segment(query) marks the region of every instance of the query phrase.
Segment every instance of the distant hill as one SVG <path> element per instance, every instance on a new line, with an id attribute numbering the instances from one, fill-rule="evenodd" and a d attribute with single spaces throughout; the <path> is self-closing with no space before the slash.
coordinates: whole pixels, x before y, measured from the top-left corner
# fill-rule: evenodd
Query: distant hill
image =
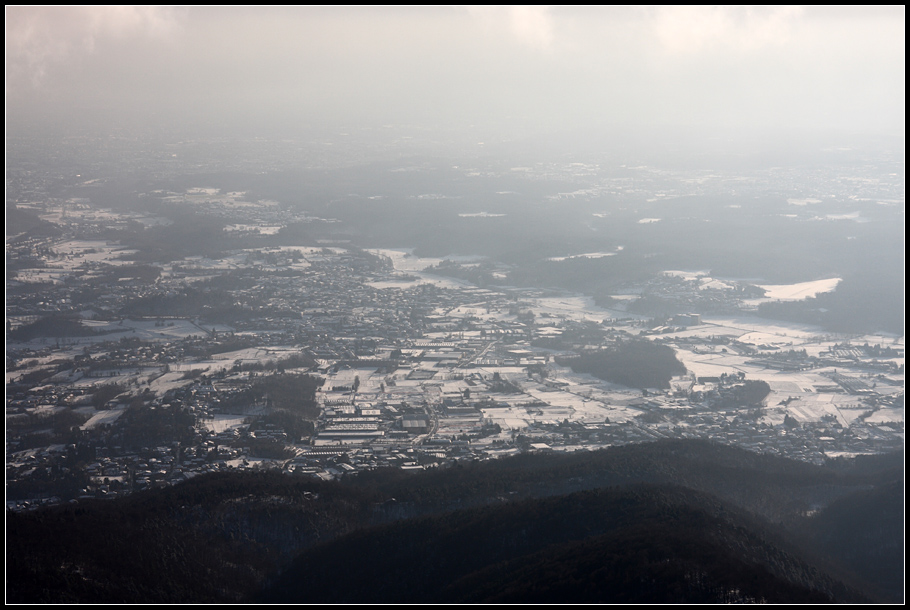
<path id="1" fill-rule="evenodd" d="M 13 341 L 28 341 L 35 338 L 46 337 L 54 338 L 90 336 L 98 334 L 90 328 L 82 325 L 81 320 L 76 316 L 54 315 L 40 318 L 34 322 L 17 327 L 9 333 L 9 338 Z"/>
<path id="2" fill-rule="evenodd" d="M 14 206 L 7 206 L 5 219 L 6 221 L 6 236 L 18 235 L 23 233 L 27 236 L 57 236 L 62 233 L 58 225 L 42 220 L 34 211 Z"/>
<path id="3" fill-rule="evenodd" d="M 604 380 L 634 388 L 656 388 L 667 389 L 672 376 L 686 374 L 686 368 L 676 357 L 673 348 L 645 340 L 635 340 L 621 343 L 609 349 L 587 352 L 577 357 L 560 359 L 559 364 L 570 366 L 574 372 L 590 374 Z"/>

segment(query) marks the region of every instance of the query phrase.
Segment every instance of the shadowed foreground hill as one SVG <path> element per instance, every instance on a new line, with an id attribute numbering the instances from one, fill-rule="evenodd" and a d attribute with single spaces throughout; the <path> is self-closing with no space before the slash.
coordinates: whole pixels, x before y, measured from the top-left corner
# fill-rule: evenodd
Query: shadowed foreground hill
<path id="1" fill-rule="evenodd" d="M 904 487 L 901 481 L 892 481 L 876 488 L 860 491 L 835 501 L 807 523 L 818 548 L 840 562 L 847 568 L 863 575 L 881 595 L 897 601 L 904 585 L 904 533 L 895 531 L 894 524 L 904 522 Z"/>
<path id="2" fill-rule="evenodd" d="M 672 484 L 709 493 L 767 519 L 800 529 L 806 513 L 826 505 L 835 499 L 886 480 L 901 480 L 903 469 L 903 453 L 860 458 L 861 468 L 821 466 L 700 440 L 666 440 L 658 442 L 628 445 L 595 451 L 564 454 L 525 454 L 506 459 L 460 465 L 448 469 L 423 472 L 419 478 L 397 470 L 378 470 L 347 481 L 348 485 L 370 489 L 397 499 L 394 508 L 385 508 L 399 518 L 525 498 L 567 494 L 578 491 L 639 483 Z"/>
<path id="3" fill-rule="evenodd" d="M 607 489 L 467 510 L 438 516 L 405 521 L 348 536 L 304 553 L 264 596 L 262 601 L 292 603 L 466 603 L 572 602 L 577 603 L 634 602 L 642 603 L 675 602 L 709 603 L 755 601 L 783 603 L 866 601 L 866 597 L 812 567 L 777 534 L 758 520 L 710 496 L 674 487 L 635 486 L 625 489 Z"/>
<path id="4" fill-rule="evenodd" d="M 7 513 L 7 600 L 11 602 L 165 602 L 237 602 L 260 597 L 299 602 L 355 600 L 510 601 L 542 600 L 545 594 L 560 600 L 767 601 L 901 601 L 903 594 L 902 547 L 894 544 L 903 538 L 903 453 L 840 461 L 817 466 L 700 441 L 663 441 L 574 454 L 527 455 L 419 473 L 381 470 L 333 483 L 273 472 L 240 472 L 203 475 L 174 487 L 138 493 L 116 500 L 87 502 L 24 513 Z"/>
<path id="5" fill-rule="evenodd" d="M 201 476 L 174 487 L 139 493 L 112 501 L 99 500 L 18 514 L 7 513 L 7 601 L 15 603 L 173 603 L 238 602 L 250 595 L 302 549 L 351 530 L 355 525 L 369 523 L 370 509 L 377 499 L 369 494 L 308 478 L 287 476 L 277 472 L 237 472 Z"/>

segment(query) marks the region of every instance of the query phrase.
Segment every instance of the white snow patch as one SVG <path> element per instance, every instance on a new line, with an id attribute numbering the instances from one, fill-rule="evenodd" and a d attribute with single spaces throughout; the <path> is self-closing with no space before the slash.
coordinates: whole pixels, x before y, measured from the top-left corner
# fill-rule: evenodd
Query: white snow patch
<path id="1" fill-rule="evenodd" d="M 759 287 L 766 290 L 766 298 L 781 300 L 801 300 L 810 297 L 814 297 L 819 294 L 833 291 L 837 286 L 842 278 L 829 278 L 825 279 L 793 284 L 775 285 L 760 285 Z"/>

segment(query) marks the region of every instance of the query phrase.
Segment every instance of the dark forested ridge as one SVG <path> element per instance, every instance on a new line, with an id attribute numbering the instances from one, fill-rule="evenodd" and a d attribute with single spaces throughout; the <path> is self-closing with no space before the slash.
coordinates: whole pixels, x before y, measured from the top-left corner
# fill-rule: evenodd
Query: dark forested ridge
<path id="1" fill-rule="evenodd" d="M 833 502 L 808 522 L 813 536 L 822 550 L 834 557 L 850 569 L 862 574 L 874 586 L 874 590 L 886 595 L 890 592 L 902 591 L 904 583 L 904 537 L 896 534 L 889 525 L 903 520 L 904 508 L 904 487 L 900 480 L 893 480 L 869 491 L 858 491 Z"/>
<path id="2" fill-rule="evenodd" d="M 382 470 L 331 484 L 276 472 L 205 475 L 171 488 L 139 493 L 114 501 L 96 501 L 7 516 L 7 600 L 13 602 L 234 602 L 253 599 L 304 603 L 352 601 L 521 602 L 563 601 L 694 602 L 752 601 L 795 602 L 901 601 L 903 593 L 902 546 L 895 550 L 893 540 L 903 540 L 902 498 L 903 454 L 817 466 L 699 441 L 669 441 L 561 455 L 528 455 L 417 474 Z"/>
<path id="3" fill-rule="evenodd" d="M 246 598 L 298 551 L 322 539 L 331 538 L 369 520 L 369 508 L 376 500 L 367 493 L 302 477 L 289 477 L 276 472 L 258 473 L 240 472 L 196 477 L 183 485 L 135 494 L 113 501 L 96 500 L 29 513 L 7 513 L 7 601 L 25 603 L 170 603 L 237 602 Z"/>
<path id="4" fill-rule="evenodd" d="M 686 374 L 686 368 L 676 357 L 673 348 L 644 340 L 636 340 L 621 343 L 609 349 L 587 352 L 577 357 L 564 359 L 559 363 L 570 366 L 574 372 L 590 374 L 601 379 L 630 387 L 641 388 L 669 388 L 671 376 Z"/>
<path id="5" fill-rule="evenodd" d="M 357 533 L 304 553 L 263 598 L 271 602 L 367 603 L 470 602 L 704 602 L 740 601 L 797 602 L 864 601 L 863 595 L 814 570 L 795 555 L 759 521 L 713 497 L 670 486 L 637 486 L 610 488 L 473 509 L 408 521 Z M 356 557 L 357 577 L 341 583 L 331 575 L 343 573 Z M 403 571 L 389 566 L 407 566 Z"/>

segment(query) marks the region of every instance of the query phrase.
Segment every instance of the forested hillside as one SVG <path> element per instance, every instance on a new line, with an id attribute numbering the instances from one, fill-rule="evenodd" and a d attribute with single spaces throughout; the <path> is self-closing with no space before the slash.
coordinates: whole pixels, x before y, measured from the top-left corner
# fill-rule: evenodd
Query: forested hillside
<path id="1" fill-rule="evenodd" d="M 139 493 L 114 501 L 95 501 L 7 515 L 7 600 L 12 602 L 147 603 L 272 601 L 295 602 L 515 602 L 547 600 L 589 602 L 709 602 L 736 601 L 800 602 L 901 601 L 903 593 L 902 560 L 902 500 L 903 454 L 892 454 L 817 466 L 701 441 L 669 441 L 560 455 L 526 455 L 415 474 L 383 469 L 334 483 L 273 472 L 204 475 L 174 487 Z"/>

